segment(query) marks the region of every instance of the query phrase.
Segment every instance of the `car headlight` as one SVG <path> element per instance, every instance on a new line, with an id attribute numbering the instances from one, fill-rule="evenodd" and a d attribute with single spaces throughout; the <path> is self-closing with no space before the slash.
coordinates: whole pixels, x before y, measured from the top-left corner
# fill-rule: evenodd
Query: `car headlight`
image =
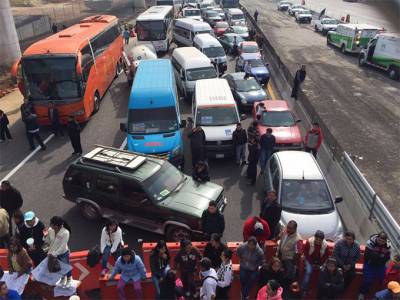
<path id="1" fill-rule="evenodd" d="M 172 157 L 174 157 L 180 155 L 182 151 L 182 147 L 179 145 L 175 147 L 172 152 Z"/>

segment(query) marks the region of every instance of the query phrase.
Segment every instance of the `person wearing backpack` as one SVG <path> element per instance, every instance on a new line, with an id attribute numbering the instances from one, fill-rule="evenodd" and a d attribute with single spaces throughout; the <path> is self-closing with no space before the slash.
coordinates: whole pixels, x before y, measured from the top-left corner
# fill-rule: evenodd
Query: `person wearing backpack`
<path id="1" fill-rule="evenodd" d="M 211 260 L 209 258 L 205 257 L 201 260 L 200 264 L 200 268 L 201 270 L 200 275 L 202 282 L 201 288 L 200 291 L 200 299 L 203 300 L 214 300 L 216 296 L 216 290 L 217 286 L 218 278 L 216 271 L 212 268 L 211 269 L 212 264 Z"/>
<path id="2" fill-rule="evenodd" d="M 323 134 L 318 122 L 313 122 L 313 127 L 309 130 L 308 131 L 305 138 L 305 151 L 307 152 L 311 152 L 316 159 L 317 153 L 323 141 Z"/>

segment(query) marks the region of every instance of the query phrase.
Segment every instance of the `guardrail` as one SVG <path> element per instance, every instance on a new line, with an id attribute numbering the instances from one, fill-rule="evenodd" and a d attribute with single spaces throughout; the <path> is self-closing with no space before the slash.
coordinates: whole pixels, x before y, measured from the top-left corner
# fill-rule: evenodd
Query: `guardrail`
<path id="1" fill-rule="evenodd" d="M 300 90 L 298 95 L 298 99 L 302 104 L 308 115 L 312 121 L 317 121 L 324 133 L 324 142 L 329 150 L 333 160 L 336 160 L 341 166 L 354 188 L 360 196 L 363 205 L 368 211 L 370 220 L 374 219 L 378 226 L 387 233 L 392 243 L 392 247 L 400 252 L 400 227 L 399 225 L 384 205 L 378 196 L 349 156 L 344 150 L 328 127 L 318 113 L 306 95 Z M 242 4 L 241 8 L 258 35 L 262 37 L 262 46 L 264 53 L 268 53 L 274 61 L 279 69 L 280 75 L 291 87 L 293 83 L 293 76 L 289 69 L 284 63 L 271 44 L 264 33 L 255 21 L 253 17 Z"/>

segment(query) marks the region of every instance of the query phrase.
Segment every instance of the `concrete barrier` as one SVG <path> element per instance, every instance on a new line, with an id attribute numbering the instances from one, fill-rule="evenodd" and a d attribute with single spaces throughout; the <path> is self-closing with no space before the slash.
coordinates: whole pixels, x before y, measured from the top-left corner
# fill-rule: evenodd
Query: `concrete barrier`
<path id="1" fill-rule="evenodd" d="M 46 34 L 51 32 L 51 28 L 52 24 L 51 18 L 47 15 L 35 15 L 31 16 L 21 15 L 15 15 L 14 19 L 16 26 L 17 33 L 19 41 L 21 42 L 32 39 L 36 37 L 42 36 Z"/>

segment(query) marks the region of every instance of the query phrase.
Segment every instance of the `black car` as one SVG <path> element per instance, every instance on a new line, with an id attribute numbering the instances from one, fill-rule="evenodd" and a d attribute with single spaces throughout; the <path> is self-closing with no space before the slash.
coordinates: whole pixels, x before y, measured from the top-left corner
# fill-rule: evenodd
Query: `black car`
<path id="1" fill-rule="evenodd" d="M 238 48 L 240 44 L 240 43 L 244 41 L 238 34 L 234 33 L 226 33 L 221 36 L 217 37 L 217 38 L 227 53 L 232 53 L 235 39 L 236 37 L 236 44 Z"/>

